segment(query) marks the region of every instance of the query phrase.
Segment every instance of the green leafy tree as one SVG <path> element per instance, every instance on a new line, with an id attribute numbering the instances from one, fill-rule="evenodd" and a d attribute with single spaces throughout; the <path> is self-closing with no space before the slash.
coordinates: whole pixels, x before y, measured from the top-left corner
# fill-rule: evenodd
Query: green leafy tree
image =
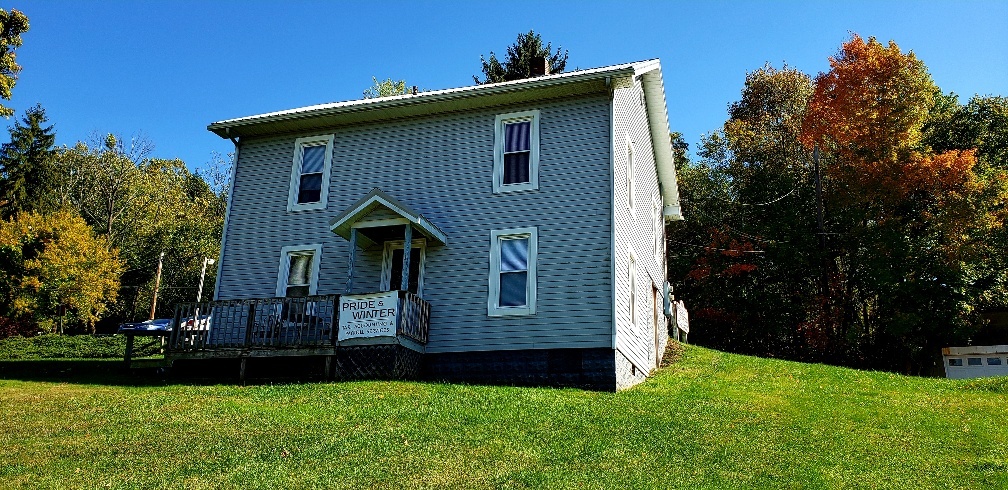
<path id="1" fill-rule="evenodd" d="M 45 126 L 47 120 L 44 109 L 39 105 L 27 110 L 22 120 L 15 123 L 14 127 L 9 129 L 11 140 L 0 148 L 0 209 L 5 219 L 21 211 L 42 211 L 54 206 L 54 190 L 58 184 L 54 158 L 56 154 L 53 125 Z"/>
<path id="2" fill-rule="evenodd" d="M 677 294 L 695 309 L 690 318 L 699 325 L 691 337 L 697 342 L 739 352 L 804 358 L 808 355 L 798 329 L 811 298 L 816 247 L 815 220 L 809 153 L 797 139 L 812 90 L 811 78 L 788 66 L 778 70 L 768 65 L 747 75 L 741 99 L 729 106 L 729 118 L 721 130 L 705 136 L 698 152 L 701 162 L 677 164 L 681 196 L 689 220 L 671 229 L 672 249 L 680 250 L 670 261 L 670 276 L 683 278 L 676 288 Z"/>
<path id="3" fill-rule="evenodd" d="M 217 259 L 225 209 L 229 162 L 218 154 L 203 171 L 206 175 L 190 172 L 184 162 L 149 157 L 153 145 L 139 137 L 127 141 L 110 135 L 92 146 L 82 143 L 62 150 L 59 157 L 65 203 L 79 212 L 92 227 L 107 238 L 117 248 L 127 267 L 122 279 L 123 287 L 117 303 L 110 311 L 109 322 L 147 316 L 146 305 L 150 304 L 158 255 L 165 253 L 158 314 L 167 316 L 175 302 L 193 300 L 204 256 Z M 206 295 L 212 294 L 214 267 L 208 271 Z"/>
<path id="4" fill-rule="evenodd" d="M 519 34 L 514 44 L 507 48 L 507 55 L 503 63 L 498 60 L 495 53 L 491 51 L 489 58 L 481 56 L 482 70 L 485 78 L 481 81 L 478 76 L 473 77 L 475 84 L 495 83 L 534 77 L 536 72 L 535 65 L 543 59 L 548 64 L 550 73 L 559 73 L 564 71 L 568 57 L 568 52 L 559 47 L 554 52 L 550 43 L 543 44 L 540 35 L 531 30 L 527 33 Z"/>
<path id="5" fill-rule="evenodd" d="M 380 81 L 373 77 L 373 85 L 363 92 L 363 96 L 368 99 L 404 95 L 408 93 L 407 84 L 405 80 L 400 80 L 396 81 L 390 78 Z"/>
<path id="6" fill-rule="evenodd" d="M 62 210 L 53 214 L 21 213 L 14 220 L 0 222 L 0 291 L 2 315 L 29 329 L 52 330 L 64 324 L 79 325 L 90 331 L 116 297 L 123 266 L 116 251 L 104 237 L 96 236 L 84 220 L 70 210 Z"/>
<path id="7" fill-rule="evenodd" d="M 16 49 L 22 45 L 21 34 L 29 30 L 29 20 L 22 12 L 12 9 L 9 13 L 0 8 L 0 98 L 10 100 L 12 96 L 12 90 L 17 80 L 21 67 L 16 61 Z M 0 104 L 0 116 L 9 117 L 14 114 L 14 110 Z"/>

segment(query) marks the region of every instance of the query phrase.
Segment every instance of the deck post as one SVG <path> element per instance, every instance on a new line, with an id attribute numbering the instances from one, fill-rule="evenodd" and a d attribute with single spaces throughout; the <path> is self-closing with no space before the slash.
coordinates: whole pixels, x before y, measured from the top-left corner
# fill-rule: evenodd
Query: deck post
<path id="1" fill-rule="evenodd" d="M 242 357 L 240 361 L 240 366 L 239 379 L 242 384 L 246 381 L 246 369 L 247 357 Z"/>
<path id="2" fill-rule="evenodd" d="M 408 290 L 409 286 L 410 264 L 412 245 L 412 225 L 408 222 L 405 228 L 404 238 L 403 257 L 401 285 L 400 290 Z"/>
<path id="3" fill-rule="evenodd" d="M 353 272 L 354 268 L 355 256 L 357 245 L 357 236 L 358 232 L 357 228 L 351 228 L 349 244 L 349 251 L 348 255 L 349 259 L 346 285 L 345 292 L 349 295 L 352 291 Z"/>
<path id="4" fill-rule="evenodd" d="M 328 379 L 327 380 L 331 378 L 331 374 L 332 356 L 325 356 L 325 379 Z"/>
<path id="5" fill-rule="evenodd" d="M 256 307 L 256 301 L 251 301 L 248 306 L 248 313 L 246 321 L 246 326 L 244 342 L 244 347 L 248 348 L 251 343 L 253 334 L 253 330 L 255 325 Z M 244 367 L 244 360 L 243 365 Z"/>

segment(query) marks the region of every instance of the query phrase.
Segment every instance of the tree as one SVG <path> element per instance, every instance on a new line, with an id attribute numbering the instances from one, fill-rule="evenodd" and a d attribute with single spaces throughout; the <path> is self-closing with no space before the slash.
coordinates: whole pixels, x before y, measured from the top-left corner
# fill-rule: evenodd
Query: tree
<path id="1" fill-rule="evenodd" d="M 535 67 L 537 61 L 541 63 L 543 59 L 548 65 L 550 73 L 559 73 L 564 71 L 568 57 L 568 52 L 559 47 L 553 52 L 550 42 L 543 46 L 541 36 L 532 30 L 527 33 L 519 34 L 514 44 L 507 48 L 507 56 L 502 64 L 492 50 L 488 59 L 481 56 L 482 69 L 484 76 L 482 82 L 477 76 L 473 77 L 475 84 L 481 84 L 493 83 L 530 78 L 538 73 Z"/>
<path id="2" fill-rule="evenodd" d="M 1 316 L 30 327 L 51 330 L 65 322 L 91 329 L 116 297 L 123 266 L 116 251 L 104 237 L 97 237 L 83 219 L 67 209 L 52 214 L 22 213 L 12 220 L 0 222 L 0 297 L 4 298 L 0 304 Z"/>
<path id="3" fill-rule="evenodd" d="M 977 149 L 954 144 L 940 154 L 927 144 L 928 131 L 939 127 L 950 101 L 944 100 L 921 61 L 892 42 L 887 45 L 854 35 L 830 61 L 831 70 L 817 77 L 815 91 L 803 123 L 802 140 L 809 149 L 815 144 L 826 153 L 826 201 L 831 214 L 830 279 L 828 318 L 835 323 L 829 332 L 837 342 L 850 346 L 861 362 L 888 369 L 918 370 L 928 365 L 941 346 L 964 341 L 979 324 L 974 308 L 977 299 L 988 293 L 984 274 L 987 257 L 999 253 L 993 239 L 1003 230 L 1008 192 L 1004 170 L 977 160 Z"/>
<path id="4" fill-rule="evenodd" d="M 38 105 L 27 110 L 22 120 L 15 123 L 14 127 L 9 129 L 11 140 L 0 148 L 0 209 L 3 217 L 7 218 L 23 211 L 42 211 L 53 206 L 53 191 L 56 187 L 57 174 L 54 161 L 56 151 L 54 147 L 55 137 L 52 125 L 44 126 L 47 121 L 44 109 Z"/>
<path id="5" fill-rule="evenodd" d="M 21 67 L 16 62 L 16 55 L 15 50 L 22 45 L 21 34 L 29 30 L 29 20 L 22 12 L 12 9 L 9 13 L 0 8 L 0 96 L 5 100 L 10 100 L 12 96 L 12 90 L 17 80 Z M 14 114 L 14 110 L 0 104 L 0 116 L 9 117 Z"/>
<path id="6" fill-rule="evenodd" d="M 395 81 L 390 78 L 379 82 L 376 77 L 372 77 L 374 84 L 363 92 L 363 96 L 368 99 L 404 95 L 408 93 L 407 85 L 405 80 L 401 80 Z"/>
<path id="7" fill-rule="evenodd" d="M 80 213 L 88 223 L 118 249 L 127 269 L 123 276 L 119 302 L 109 310 L 109 321 L 133 319 L 148 305 L 153 292 L 153 283 L 158 255 L 165 252 L 164 270 L 171 272 L 162 276 L 158 314 L 168 314 L 175 302 L 193 299 L 204 257 L 217 258 L 225 211 L 230 163 L 216 154 L 202 174 L 190 172 L 183 161 L 149 157 L 153 144 L 138 136 L 128 142 L 110 135 L 98 145 L 81 143 L 61 151 L 59 158 L 64 202 Z M 215 270 L 210 270 L 210 285 Z"/>
<path id="8" fill-rule="evenodd" d="M 786 66 L 780 70 L 767 65 L 748 74 L 740 100 L 729 105 L 729 118 L 720 130 L 705 136 L 698 154 L 702 160 L 694 164 L 684 157 L 676 159 L 681 199 L 691 219 L 672 229 L 671 235 L 680 250 L 670 262 L 670 276 L 684 278 L 676 287 L 677 295 L 695 308 L 691 318 L 698 326 L 693 336 L 697 343 L 738 352 L 809 359 L 808 343 L 797 327 L 804 321 L 813 288 L 816 245 L 815 217 L 809 154 L 797 138 L 813 87 L 809 76 Z"/>
<path id="9" fill-rule="evenodd" d="M 63 195 L 61 200 L 71 205 L 94 227 L 115 243 L 119 243 L 122 234 L 126 233 L 124 228 L 136 224 L 126 219 L 129 209 L 146 208 L 155 196 L 145 191 L 143 181 L 146 177 L 139 168 L 152 150 L 152 144 L 140 137 L 133 137 L 128 149 L 121 139 L 109 133 L 100 146 L 94 144 L 91 148 L 83 142 L 59 152 L 58 161 L 63 179 Z"/>

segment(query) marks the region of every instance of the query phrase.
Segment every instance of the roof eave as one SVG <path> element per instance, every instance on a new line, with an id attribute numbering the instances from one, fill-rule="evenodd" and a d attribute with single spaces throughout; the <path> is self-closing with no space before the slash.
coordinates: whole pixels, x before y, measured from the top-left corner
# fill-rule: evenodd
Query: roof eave
<path id="1" fill-rule="evenodd" d="M 637 75 L 641 75 L 641 82 L 644 89 L 647 113 L 663 205 L 663 216 L 666 221 L 678 221 L 684 219 L 681 211 L 674 158 L 671 145 L 670 129 L 661 68 L 657 59 L 637 64 Z"/>
<path id="2" fill-rule="evenodd" d="M 339 125 L 341 116 L 347 117 L 353 114 L 370 113 L 378 116 L 370 119 L 382 119 L 381 113 L 386 111 L 388 117 L 396 117 L 396 110 L 411 107 L 432 107 L 436 109 L 439 104 L 444 104 L 448 111 L 495 104 L 494 98 L 504 99 L 499 103 L 507 103 L 507 96 L 522 93 L 528 94 L 530 100 L 545 98 L 557 92 L 549 90 L 567 86 L 578 88 L 577 92 L 589 93 L 606 87 L 601 84 L 612 77 L 636 74 L 642 64 L 646 65 L 651 62 L 627 64 L 494 84 L 481 85 L 374 99 L 366 99 L 313 106 L 220 121 L 209 124 L 206 128 L 224 139 L 262 131 L 248 131 L 257 126 L 266 126 L 288 122 L 316 119 Z"/>

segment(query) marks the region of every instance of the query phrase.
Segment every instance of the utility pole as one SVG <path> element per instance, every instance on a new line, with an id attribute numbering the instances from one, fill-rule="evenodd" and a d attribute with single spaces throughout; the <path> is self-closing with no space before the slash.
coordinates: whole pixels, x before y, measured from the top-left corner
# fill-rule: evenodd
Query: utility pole
<path id="1" fill-rule="evenodd" d="M 149 320 L 155 320 L 155 313 L 161 276 L 164 254 L 164 252 L 161 252 L 159 258 L 158 266 L 157 268 L 152 302 Z"/>
<path id="2" fill-rule="evenodd" d="M 215 263 L 216 260 L 205 257 L 203 261 L 201 274 L 197 293 L 196 297 L 196 301 L 198 304 L 201 300 L 202 293 L 207 266 Z"/>

